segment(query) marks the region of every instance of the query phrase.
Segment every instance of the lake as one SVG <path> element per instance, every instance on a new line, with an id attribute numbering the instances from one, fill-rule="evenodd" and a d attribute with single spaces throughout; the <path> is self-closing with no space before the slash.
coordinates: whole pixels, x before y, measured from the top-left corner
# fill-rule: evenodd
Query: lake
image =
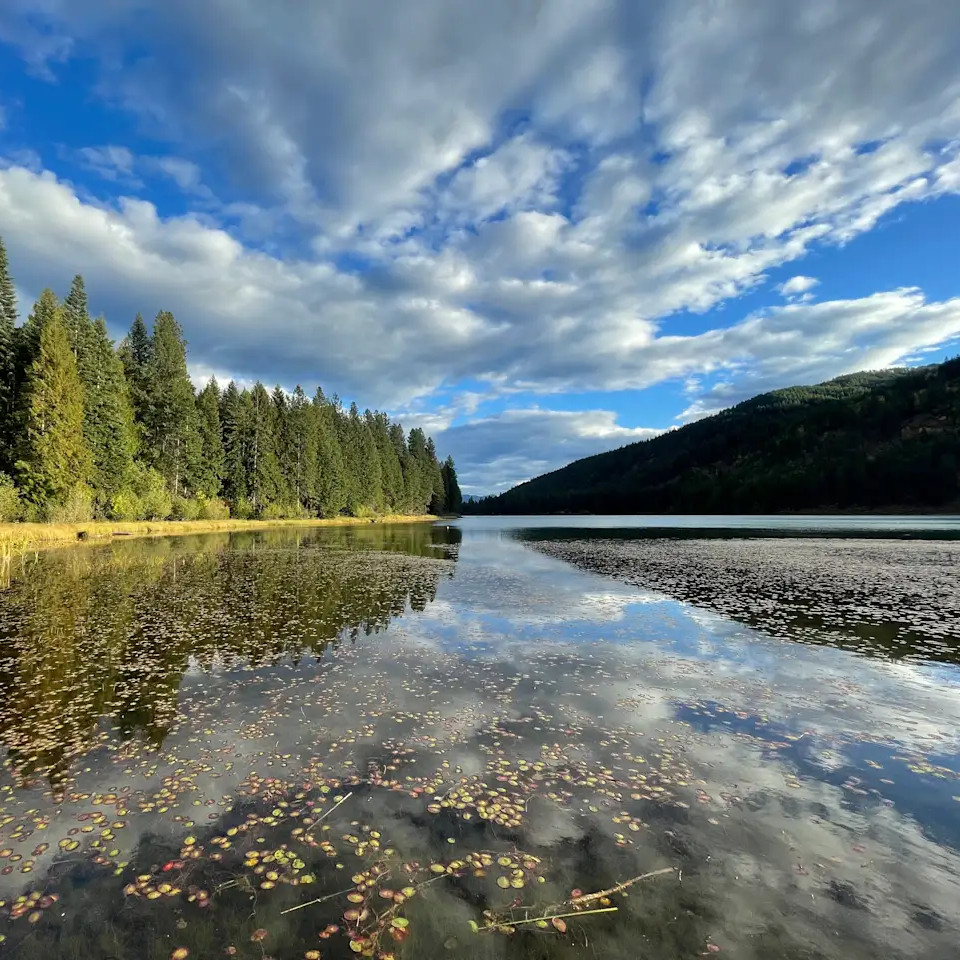
<path id="1" fill-rule="evenodd" d="M 960 927 L 960 615 L 955 576 L 959 518 L 562 518 L 470 518 L 431 525 L 308 528 L 122 541 L 39 553 L 14 562 L 0 598 L 0 957 L 108 960 L 413 958 L 625 958 L 956 958 Z"/>

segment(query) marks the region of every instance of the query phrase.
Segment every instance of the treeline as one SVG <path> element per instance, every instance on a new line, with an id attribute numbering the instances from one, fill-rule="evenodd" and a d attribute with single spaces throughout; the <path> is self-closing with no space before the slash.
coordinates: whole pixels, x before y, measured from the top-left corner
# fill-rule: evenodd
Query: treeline
<path id="1" fill-rule="evenodd" d="M 78 274 L 63 302 L 49 289 L 43 291 L 24 324 L 18 325 L 17 301 L 4 247 L 0 240 L 0 519 L 75 521 L 99 517 L 119 520 L 248 517 L 264 518 L 460 512 L 461 496 L 452 457 L 440 463 L 433 440 L 417 427 L 407 433 L 383 413 L 342 406 L 337 396 L 306 395 L 299 385 L 291 395 L 278 386 L 269 392 L 259 381 L 251 390 L 231 382 L 222 390 L 214 378 L 197 394 L 188 375 L 186 346 L 180 326 L 170 312 L 157 313 L 151 332 L 138 314 L 127 337 L 115 348 L 102 317 L 90 318 L 83 279 Z"/>
<path id="2" fill-rule="evenodd" d="M 810 387 L 793 387 L 758 396 L 718 414 L 648 440 L 578 461 L 483 501 L 465 505 L 465 511 L 479 513 L 598 513 L 602 514 L 715 513 L 766 513 L 795 510 L 942 509 L 960 505 L 960 357 L 939 365 L 853 374 Z"/>

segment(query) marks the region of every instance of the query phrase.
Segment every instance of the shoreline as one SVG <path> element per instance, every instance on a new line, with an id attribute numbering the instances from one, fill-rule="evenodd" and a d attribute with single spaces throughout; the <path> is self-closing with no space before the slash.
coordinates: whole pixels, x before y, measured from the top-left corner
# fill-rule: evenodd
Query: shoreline
<path id="1" fill-rule="evenodd" d="M 572 512 L 520 513 L 480 513 L 468 511 L 461 515 L 465 517 L 477 516 L 482 517 L 602 517 L 613 516 L 636 517 L 823 517 L 860 517 L 911 516 L 951 517 L 960 516 L 960 502 L 936 508 L 914 507 L 854 508 L 814 508 L 799 510 L 784 510 L 765 513 L 720 513 L 716 512 L 698 513 L 679 512 L 659 513 L 601 513 L 589 511 Z"/>
<path id="2" fill-rule="evenodd" d="M 133 538 L 263 530 L 294 526 L 313 528 L 394 524 L 432 523 L 441 518 L 431 515 L 399 515 L 390 514 L 366 518 L 348 517 L 265 520 L 245 519 L 206 520 L 110 521 L 93 521 L 74 523 L 40 523 L 10 522 L 0 523 L 0 548 L 31 549 L 109 542 L 119 538 Z"/>

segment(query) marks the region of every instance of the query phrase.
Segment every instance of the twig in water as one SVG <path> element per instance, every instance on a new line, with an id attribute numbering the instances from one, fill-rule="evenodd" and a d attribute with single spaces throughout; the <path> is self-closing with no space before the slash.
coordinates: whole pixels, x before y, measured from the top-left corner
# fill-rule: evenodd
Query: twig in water
<path id="1" fill-rule="evenodd" d="M 315 823 L 318 823 L 324 819 L 351 796 L 353 791 L 349 792 L 343 797 L 332 807 L 316 820 Z"/>
<path id="2" fill-rule="evenodd" d="M 675 868 L 670 867 L 644 874 L 605 890 L 594 893 L 582 895 L 566 901 L 571 904 L 579 904 L 591 902 L 620 892 L 640 881 L 669 873 L 673 873 Z"/>
<path id="3" fill-rule="evenodd" d="M 321 903 L 338 896 L 348 893 L 355 888 L 351 887 L 341 891 L 327 895 L 305 903 L 294 906 L 285 910 L 281 911 L 281 915 L 299 910 L 308 906 Z"/>
<path id="4" fill-rule="evenodd" d="M 599 908 L 583 911 L 579 911 L 557 915 L 553 914 L 516 921 L 506 920 L 498 922 L 486 924 L 483 929 L 494 928 L 504 926 L 514 927 L 520 925 L 544 921 L 551 921 L 556 919 L 577 918 L 589 915 L 613 912 L 617 912 L 619 908 L 615 906 Z"/>

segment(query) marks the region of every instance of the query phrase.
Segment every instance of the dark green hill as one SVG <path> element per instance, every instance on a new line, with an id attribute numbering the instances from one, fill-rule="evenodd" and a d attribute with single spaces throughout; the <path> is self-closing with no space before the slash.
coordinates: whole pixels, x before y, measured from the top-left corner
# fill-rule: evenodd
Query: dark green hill
<path id="1" fill-rule="evenodd" d="M 575 512 L 619 514 L 690 513 L 759 513 L 802 510 L 909 508 L 945 509 L 960 504 L 960 357 L 939 365 L 852 374 L 810 387 L 793 387 L 757 396 L 725 411 L 648 440 L 586 458 L 469 506 L 469 512 L 520 514 Z"/>

